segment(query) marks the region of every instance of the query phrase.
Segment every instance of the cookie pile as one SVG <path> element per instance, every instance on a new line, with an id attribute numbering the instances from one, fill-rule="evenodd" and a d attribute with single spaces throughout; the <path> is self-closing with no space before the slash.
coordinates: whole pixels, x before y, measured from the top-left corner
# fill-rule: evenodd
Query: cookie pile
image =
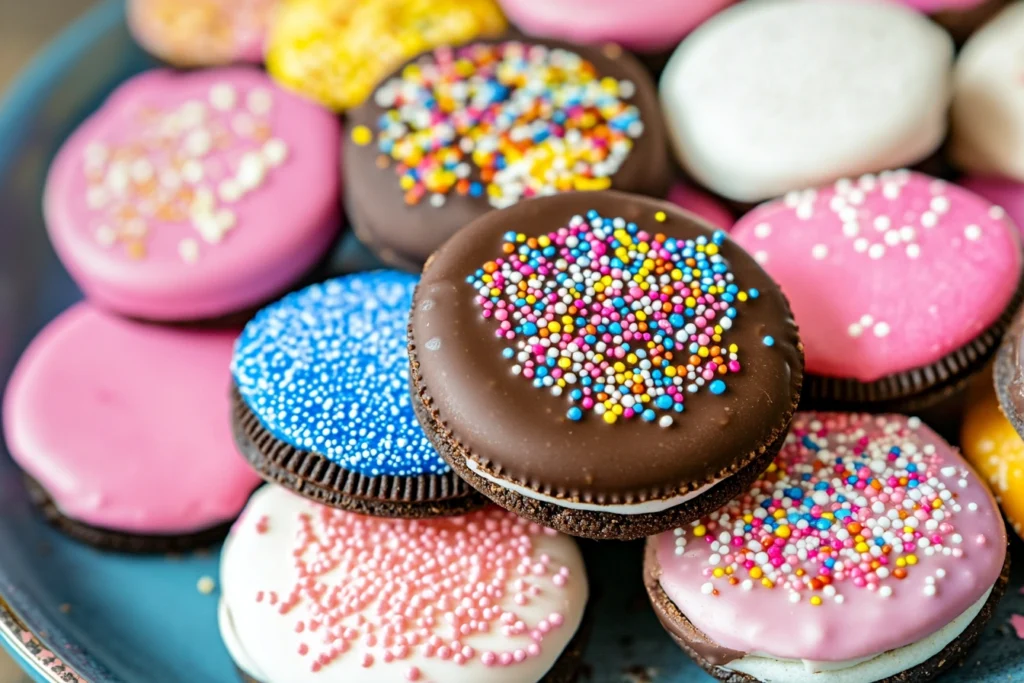
<path id="1" fill-rule="evenodd" d="M 219 628 L 242 680 L 252 683 L 455 681 L 553 683 L 576 680 L 591 623 L 586 565 L 573 536 L 609 543 L 644 539 L 643 579 L 654 613 L 670 637 L 713 677 L 728 682 L 925 681 L 962 662 L 1006 588 L 1010 563 L 1002 511 L 1020 534 L 1024 452 L 1022 253 L 1024 104 L 1016 55 L 1024 2 L 953 0 L 449 1 L 387 0 L 130 1 L 128 19 L 138 43 L 171 65 L 130 78 L 69 139 L 53 163 L 43 199 L 49 234 L 61 261 L 87 298 L 46 326 L 25 352 L 4 394 L 4 434 L 40 510 L 66 534 L 112 551 L 167 552 L 223 542 Z M 374 268 L 353 272 L 330 265 L 345 226 L 374 256 Z"/>

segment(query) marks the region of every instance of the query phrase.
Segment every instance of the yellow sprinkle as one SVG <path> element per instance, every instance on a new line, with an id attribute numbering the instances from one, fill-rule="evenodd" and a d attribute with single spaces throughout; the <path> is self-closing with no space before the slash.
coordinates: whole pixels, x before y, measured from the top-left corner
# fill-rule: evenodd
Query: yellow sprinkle
<path id="1" fill-rule="evenodd" d="M 370 144 L 372 141 L 373 135 L 371 130 L 366 125 L 357 125 L 352 131 L 351 137 L 354 143 L 360 146 L 364 146 Z"/>
<path id="2" fill-rule="evenodd" d="M 780 525 L 776 530 L 776 535 L 782 538 L 787 538 L 790 536 L 791 532 L 789 527 L 785 525 Z"/>
<path id="3" fill-rule="evenodd" d="M 655 220 L 659 222 L 665 222 L 667 218 L 667 216 L 664 211 L 659 211 L 655 213 Z"/>
<path id="4" fill-rule="evenodd" d="M 747 296 L 746 292 L 739 292 L 737 295 L 737 299 L 742 302 L 748 301 L 747 300 Z"/>
<path id="5" fill-rule="evenodd" d="M 719 567 L 713 570 L 713 574 L 715 578 L 721 578 L 723 577 L 725 573 L 723 569 Z"/>
<path id="6" fill-rule="evenodd" d="M 693 529 L 693 535 L 696 537 L 702 537 L 706 535 L 707 531 L 706 527 L 703 525 L 699 525 Z"/>
<path id="7" fill-rule="evenodd" d="M 561 357 L 558 362 L 559 367 L 564 368 L 562 369 L 567 369 L 571 366 L 572 362 L 570 358 L 566 357 Z"/>
<path id="8" fill-rule="evenodd" d="M 781 509 L 777 509 L 773 514 L 773 518 L 778 519 L 780 519 L 786 516 L 785 510 Z"/>
<path id="9" fill-rule="evenodd" d="M 771 581 L 767 578 L 763 578 L 761 582 L 764 587 L 769 588 L 773 588 L 774 586 L 773 582 Z"/>
<path id="10" fill-rule="evenodd" d="M 734 353 L 738 352 L 738 345 L 732 343 L 729 347 L 729 351 L 730 353 Z"/>
<path id="11" fill-rule="evenodd" d="M 907 564 L 912 565 L 916 565 L 918 561 L 918 559 L 915 554 L 911 554 L 906 557 L 906 560 Z"/>
<path id="12" fill-rule="evenodd" d="M 718 253 L 719 249 L 717 245 L 713 243 L 711 243 L 705 246 L 705 253 L 709 255 L 714 255 Z"/>
<path id="13" fill-rule="evenodd" d="M 897 567 L 905 567 L 906 565 L 906 560 L 902 557 L 898 558 L 897 557 L 896 563 Z"/>
<path id="14" fill-rule="evenodd" d="M 819 596 L 815 595 L 810 598 L 810 603 L 815 606 L 818 606 L 822 604 L 822 598 Z"/>
<path id="15" fill-rule="evenodd" d="M 855 550 L 859 553 L 864 553 L 868 552 L 869 548 L 865 543 L 861 542 L 855 546 Z"/>
<path id="16" fill-rule="evenodd" d="M 613 424 L 617 421 L 617 417 L 614 412 L 608 411 L 602 415 L 604 421 L 608 424 Z"/>
<path id="17" fill-rule="evenodd" d="M 756 566 L 750 569 L 749 574 L 752 579 L 758 579 L 762 578 L 763 574 L 762 569 Z"/>

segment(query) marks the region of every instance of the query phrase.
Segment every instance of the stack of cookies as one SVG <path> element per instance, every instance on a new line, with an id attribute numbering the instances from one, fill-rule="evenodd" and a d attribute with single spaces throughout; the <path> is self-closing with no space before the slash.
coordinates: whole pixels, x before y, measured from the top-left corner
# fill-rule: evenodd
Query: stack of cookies
<path id="1" fill-rule="evenodd" d="M 128 16 L 139 43 L 172 65 L 131 78 L 71 137 L 52 165 L 44 203 L 53 246 L 88 299 L 46 326 L 24 355 L 5 395 L 4 426 L 9 446 L 45 516 L 73 537 L 114 551 L 165 552 L 223 543 L 219 628 L 242 680 L 252 683 L 559 682 L 576 680 L 592 619 L 586 562 L 574 538 L 643 544 L 643 583 L 666 634 L 713 677 L 729 682 L 860 683 L 928 680 L 962 661 L 1005 590 L 1009 569 L 1006 528 L 989 481 L 1018 533 L 1024 520 L 1024 403 L 1022 250 L 1024 105 L 1012 56 L 1024 33 L 1024 4 L 984 0 L 542 1 L 294 0 L 236 2 L 132 0 Z M 373 257 L 371 267 L 341 274 L 327 264 L 344 223 Z"/>

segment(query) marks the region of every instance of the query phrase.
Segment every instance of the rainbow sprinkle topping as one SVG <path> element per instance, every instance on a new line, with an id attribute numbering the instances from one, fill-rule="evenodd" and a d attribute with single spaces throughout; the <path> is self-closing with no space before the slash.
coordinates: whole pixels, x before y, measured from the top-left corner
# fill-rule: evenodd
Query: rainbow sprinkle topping
<path id="1" fill-rule="evenodd" d="M 401 76 L 388 80 L 374 93 L 377 105 L 387 110 L 379 119 L 377 140 L 383 168 L 393 160 L 407 204 L 414 205 L 426 198 L 432 206 L 444 206 L 446 195 L 485 196 L 493 207 L 505 208 L 524 198 L 572 190 L 599 190 L 611 187 L 611 178 L 621 167 L 644 128 L 638 107 L 625 103 L 636 92 L 633 82 L 608 77 L 600 78 L 592 64 L 571 51 L 507 41 L 499 44 L 475 44 L 455 50 L 442 48 L 402 70 Z M 355 126 L 351 137 L 358 146 L 372 143 L 373 133 L 367 126 Z"/>
<path id="2" fill-rule="evenodd" d="M 844 602 L 843 588 L 868 589 L 887 599 L 920 562 L 933 555 L 962 557 L 964 540 L 957 531 L 956 518 L 962 508 L 946 481 L 966 488 L 970 474 L 965 467 L 949 465 L 919 430 L 920 419 L 889 416 L 803 413 L 794 418 L 792 430 L 776 460 L 746 494 L 717 511 L 675 531 L 675 554 L 683 556 L 689 543 L 708 543 L 710 552 L 703 572 L 708 581 L 701 586 L 703 594 L 718 595 L 719 587 L 749 590 L 759 587 L 787 590 L 791 602 L 807 601 L 812 605 Z M 923 591 L 928 597 L 937 595 L 946 570 L 938 568 L 924 578 Z"/>
<path id="3" fill-rule="evenodd" d="M 758 290 L 741 291 L 719 249 L 726 236 L 720 231 L 693 239 L 678 239 L 641 230 L 636 223 L 602 216 L 592 210 L 553 232 L 536 238 L 510 231 L 504 235 L 503 257 L 488 262 L 465 280 L 479 292 L 475 298 L 484 318 L 498 322 L 495 334 L 509 342 L 502 355 L 514 363 L 511 370 L 558 397 L 565 391 L 573 404 L 566 416 L 576 422 L 589 410 L 610 424 L 635 417 L 667 427 L 673 424 L 672 413 L 683 413 L 685 396 L 704 387 L 714 395 L 727 391 L 726 377 L 741 370 L 738 346 L 723 341 L 737 314 L 734 304 L 758 297 Z M 663 211 L 653 216 L 659 223 L 667 219 Z"/>

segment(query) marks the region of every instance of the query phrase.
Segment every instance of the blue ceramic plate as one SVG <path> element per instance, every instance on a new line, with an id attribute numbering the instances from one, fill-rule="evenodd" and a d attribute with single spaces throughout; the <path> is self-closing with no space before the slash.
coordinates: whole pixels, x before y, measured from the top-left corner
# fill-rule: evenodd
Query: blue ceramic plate
<path id="1" fill-rule="evenodd" d="M 149 558 L 106 554 L 64 538 L 43 524 L 30 505 L 17 470 L 0 450 L 0 640 L 38 681 L 234 683 L 238 679 L 218 634 L 216 612 L 217 594 L 201 595 L 195 585 L 202 576 L 217 577 L 218 553 Z M 127 35 L 120 1 L 109 0 L 75 25 L 33 63 L 0 108 L 0 378 L 6 378 L 17 355 L 37 329 L 81 296 L 56 259 L 45 236 L 39 204 L 46 167 L 62 140 L 118 82 L 152 64 Z M 670 642 L 648 607 L 641 580 L 642 543 L 584 545 L 594 585 L 596 626 L 587 661 L 591 681 L 655 681 L 669 683 L 710 680 Z M 1009 614 L 1024 610 L 1019 590 L 1023 572 L 1016 575 L 1012 587 L 974 655 L 946 681 L 1024 681 L 1024 646 L 1007 626 Z M 338 272 L 374 266 L 373 260 L 350 240 L 337 252 L 334 265 Z M 1024 551 L 1016 547 L 1019 566 L 1024 565 Z"/>

